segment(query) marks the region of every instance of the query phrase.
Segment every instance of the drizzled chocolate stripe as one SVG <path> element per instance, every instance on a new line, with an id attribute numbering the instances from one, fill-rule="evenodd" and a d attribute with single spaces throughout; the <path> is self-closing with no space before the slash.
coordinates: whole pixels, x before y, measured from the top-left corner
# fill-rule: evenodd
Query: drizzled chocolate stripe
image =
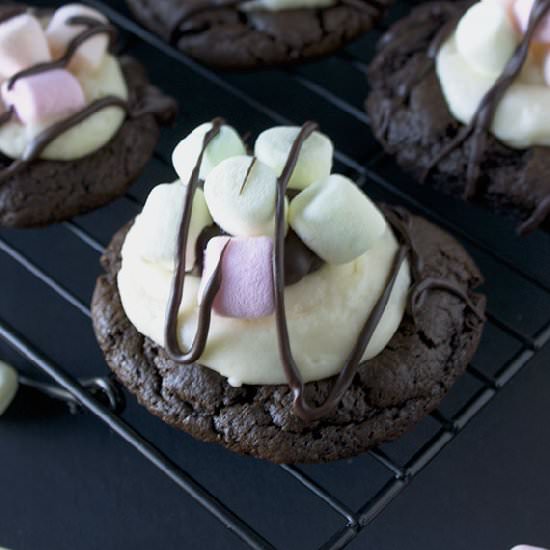
<path id="1" fill-rule="evenodd" d="M 165 348 L 168 355 L 172 360 L 186 364 L 190 364 L 199 359 L 206 346 L 211 319 L 213 303 L 221 283 L 221 262 L 223 255 L 223 250 L 218 265 L 206 285 L 199 308 L 198 322 L 191 348 L 186 352 L 182 352 L 178 342 L 177 329 L 178 314 L 183 296 L 183 292 L 186 275 L 186 252 L 192 213 L 193 198 L 199 185 L 200 177 L 200 169 L 205 150 L 218 134 L 224 121 L 220 117 L 212 120 L 212 127 L 204 137 L 201 151 L 191 174 L 186 190 L 184 208 L 178 233 L 177 246 L 176 271 L 173 278 L 166 316 L 165 327 Z"/>
<path id="2" fill-rule="evenodd" d="M 286 189 L 296 165 L 304 142 L 317 128 L 317 124 L 308 121 L 302 127 L 291 149 L 284 169 L 277 183 L 276 223 L 273 267 L 275 290 L 275 312 L 279 351 L 287 382 L 293 394 L 293 405 L 295 414 L 308 423 L 323 417 L 329 413 L 336 407 L 351 384 L 367 347 L 383 315 L 401 267 L 409 251 L 408 246 L 400 246 L 383 292 L 369 316 L 361 331 L 354 347 L 326 400 L 321 406 L 313 407 L 308 404 L 305 395 L 305 384 L 292 354 L 286 314 L 284 290 L 285 286 L 284 274 L 285 254 L 284 245 L 285 227 L 284 218 Z"/>
<path id="3" fill-rule="evenodd" d="M 520 74 L 526 60 L 537 29 L 543 20 L 550 12 L 550 0 L 535 0 L 530 16 L 527 29 L 521 42 L 495 83 L 482 99 L 470 123 L 462 128 L 456 137 L 449 143 L 433 158 L 422 177 L 424 181 L 440 162 L 458 148 L 462 146 L 467 139 L 472 137 L 472 143 L 469 154 L 466 183 L 464 191 L 465 199 L 473 198 L 479 191 L 479 183 L 481 168 L 481 164 L 487 144 L 487 138 L 494 120 L 495 114 L 502 99 L 506 93 Z M 519 226 L 519 234 L 525 234 L 534 230 L 543 223 L 550 214 L 550 197 L 545 197 L 541 203 L 527 220 Z M 433 45 L 438 51 L 445 40 L 455 28 L 456 21 L 441 33 L 437 43 Z M 436 56 L 432 54 L 428 56 L 432 67 Z"/>
<path id="4" fill-rule="evenodd" d="M 295 168 L 304 142 L 318 127 L 316 123 L 307 122 L 302 127 L 290 150 L 284 169 L 277 182 L 276 222 L 273 261 L 275 316 L 279 351 L 287 383 L 293 394 L 293 408 L 296 415 L 308 423 L 323 417 L 334 410 L 351 384 L 374 333 L 382 318 L 404 261 L 410 256 L 414 284 L 410 292 L 413 320 L 425 294 L 430 290 L 445 290 L 461 298 L 475 313 L 480 319 L 484 319 L 483 313 L 471 300 L 467 293 L 456 281 L 422 276 L 423 265 L 411 235 L 410 218 L 403 209 L 384 207 L 388 221 L 395 230 L 401 243 L 395 256 L 382 293 L 362 328 L 355 344 L 324 403 L 316 407 L 310 406 L 305 397 L 305 384 L 292 354 L 285 307 L 285 273 L 288 263 L 285 252 L 285 200 L 288 184 Z M 207 282 L 199 307 L 199 319 L 191 349 L 183 352 L 178 344 L 177 329 L 177 318 L 182 299 L 186 272 L 186 251 L 192 212 L 193 195 L 200 184 L 199 176 L 203 155 L 208 145 L 219 133 L 223 120 L 218 118 L 212 122 L 212 128 L 205 136 L 200 154 L 195 165 L 186 191 L 184 210 L 178 233 L 176 268 L 167 309 L 165 328 L 165 349 L 170 359 L 185 364 L 191 364 L 200 358 L 206 346 L 211 319 L 212 305 L 221 282 L 221 258 L 215 271 Z"/>
<path id="5" fill-rule="evenodd" d="M 435 290 L 442 290 L 450 293 L 461 299 L 465 304 L 481 321 L 485 321 L 484 311 L 472 301 L 467 292 L 460 284 L 453 280 L 423 274 L 424 264 L 416 248 L 413 237 L 412 220 L 410 215 L 405 209 L 398 207 L 392 207 L 382 204 L 381 208 L 387 220 L 391 225 L 399 240 L 407 245 L 410 251 L 409 261 L 412 275 L 413 283 L 409 293 L 408 310 L 416 325 L 417 316 L 424 302 L 427 292 Z"/>

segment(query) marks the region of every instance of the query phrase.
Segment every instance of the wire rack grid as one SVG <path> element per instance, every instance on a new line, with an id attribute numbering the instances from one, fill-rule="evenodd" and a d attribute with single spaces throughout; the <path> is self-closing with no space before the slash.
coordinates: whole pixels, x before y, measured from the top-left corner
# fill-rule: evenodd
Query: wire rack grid
<path id="1" fill-rule="evenodd" d="M 391 20 L 405 14 L 414 3 L 399 1 L 384 25 L 332 58 L 298 68 L 237 75 L 217 73 L 194 62 L 134 23 L 121 4 L 90 1 L 122 29 L 122 50 L 145 61 L 153 81 L 181 100 L 182 112 L 176 129 L 165 131 L 149 169 L 124 198 L 98 212 L 50 229 L 30 232 L 0 231 L 0 266 L 15 266 L 65 309 L 73 309 L 87 323 L 75 325 L 75 337 L 88 330 L 90 311 L 87 305 L 96 273 L 49 262 L 30 242 L 39 239 L 50 256 L 70 254 L 74 265 L 97 262 L 110 235 L 138 212 L 151 186 L 171 178 L 170 151 L 181 135 L 199 123 L 220 113 L 244 133 L 255 134 L 272 124 L 298 124 L 307 119 L 316 119 L 337 144 L 336 161 L 338 170 L 357 180 L 374 199 L 399 203 L 445 227 L 465 244 L 486 275 L 485 291 L 489 298 L 489 322 L 482 345 L 466 375 L 429 419 L 430 429 L 421 426 L 404 442 L 385 445 L 356 460 L 353 470 L 366 472 L 375 462 L 384 473 L 380 485 L 358 491 L 340 490 L 337 482 L 315 468 L 284 466 L 279 467 L 291 480 L 294 493 L 307 492 L 338 517 L 337 527 L 315 547 L 326 549 L 342 548 L 355 539 L 466 426 L 535 355 L 550 339 L 550 254 L 540 254 L 550 250 L 550 236 L 540 232 L 520 242 L 513 234 L 513 224 L 474 207 L 458 206 L 456 200 L 441 196 L 411 182 L 375 144 L 362 103 L 369 89 L 365 73 L 377 39 Z M 74 396 L 84 410 L 96 416 L 234 534 L 231 544 L 259 549 L 286 547 L 283 538 L 273 541 L 164 452 L 130 420 L 94 397 L 77 381 L 78 372 L 49 355 L 47 341 L 41 340 L 29 326 L 28 316 L 15 316 L 9 301 L 0 306 L 0 339 L 25 361 L 33 365 Z M 35 322 L 48 324 L 48 312 L 40 308 L 33 310 Z M 95 375 L 105 373 L 105 366 L 94 361 L 90 366 Z"/>

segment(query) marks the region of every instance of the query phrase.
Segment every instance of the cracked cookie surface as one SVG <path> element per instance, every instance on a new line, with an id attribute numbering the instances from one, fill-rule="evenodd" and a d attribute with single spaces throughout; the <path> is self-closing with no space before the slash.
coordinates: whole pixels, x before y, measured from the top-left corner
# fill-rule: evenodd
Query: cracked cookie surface
<path id="1" fill-rule="evenodd" d="M 195 4 L 188 1 L 182 6 L 182 2 L 175 0 L 127 0 L 128 5 L 137 19 L 145 26 L 156 32 L 183 52 L 204 63 L 224 69 L 251 69 L 264 66 L 287 65 L 328 55 L 372 28 L 393 0 L 371 0 L 343 1 L 331 7 L 295 9 L 280 11 L 242 11 L 236 7 L 212 8 L 187 18 L 180 24 L 185 9 Z"/>
<path id="2" fill-rule="evenodd" d="M 231 387 L 220 374 L 198 364 L 187 366 L 172 362 L 161 347 L 137 332 L 126 316 L 119 297 L 116 278 L 120 263 L 120 250 L 127 231 L 127 226 L 116 234 L 102 259 L 105 274 L 98 279 L 92 303 L 92 317 L 97 338 L 109 366 L 125 386 L 156 416 L 202 440 L 221 444 L 234 451 L 281 463 L 307 463 L 324 462 L 354 456 L 382 442 L 396 438 L 435 408 L 455 381 L 464 372 L 479 342 L 484 323 L 458 298 L 444 291 L 433 291 L 428 294 L 415 325 L 407 314 L 398 331 L 381 354 L 360 367 L 354 381 L 335 412 L 307 426 L 292 413 L 292 395 L 287 385 Z M 478 269 L 462 247 L 448 235 L 421 218 L 412 217 L 412 235 L 419 252 L 426 258 L 422 273 L 452 279 L 466 289 L 475 304 L 484 305 L 484 297 L 472 292 L 482 282 Z M 317 405 L 327 398 L 333 378 L 307 384 L 307 399 Z"/>
<path id="3" fill-rule="evenodd" d="M 435 70 L 435 64 L 428 57 L 430 46 L 444 26 L 464 14 L 471 2 L 438 2 L 421 5 L 391 28 L 380 41 L 377 54 L 369 67 L 369 82 L 371 89 L 366 105 L 374 134 L 388 153 L 395 157 L 398 163 L 420 180 L 438 154 L 458 133 L 463 126 L 449 111 Z M 550 181 L 547 176 L 550 169 L 549 147 L 538 146 L 523 150 L 511 149 L 498 140 L 489 132 L 481 164 L 481 177 L 478 183 L 478 194 L 471 200 L 516 219 L 526 220 L 541 202 L 550 197 Z M 450 194 L 463 197 L 469 156 L 475 136 L 471 136 L 432 169 L 426 181 L 436 188 Z M 545 229 L 550 228 L 550 219 L 543 224 Z"/>

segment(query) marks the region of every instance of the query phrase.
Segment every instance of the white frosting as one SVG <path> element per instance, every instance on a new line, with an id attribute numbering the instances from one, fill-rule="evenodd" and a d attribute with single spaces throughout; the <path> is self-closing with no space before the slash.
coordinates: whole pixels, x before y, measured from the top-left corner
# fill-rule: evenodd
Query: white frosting
<path id="1" fill-rule="evenodd" d="M 339 373 L 354 344 L 359 332 L 383 290 L 399 246 L 389 228 L 364 255 L 349 263 L 341 265 L 327 265 L 296 284 L 285 289 L 289 330 L 293 353 L 305 381 L 319 380 Z M 199 362 L 227 377 L 230 384 L 285 384 L 285 379 L 278 350 L 274 315 L 258 320 L 243 320 L 213 315 L 207 346 Z M 142 235 L 149 234 L 153 242 L 161 242 L 156 227 L 145 222 L 151 217 L 138 217 L 126 238 L 122 251 L 122 266 L 118 276 L 118 287 L 123 307 L 129 319 L 139 332 L 149 337 L 160 345 L 164 344 L 164 325 L 173 268 L 162 262 L 153 262 L 144 256 Z M 401 270 L 383 317 L 364 355 L 364 359 L 370 359 L 382 351 L 401 323 L 405 308 L 410 282 L 409 268 L 406 263 Z M 200 278 L 187 276 L 179 316 L 178 335 L 181 347 L 188 350 L 194 336 L 197 319 L 197 295 L 200 283 Z M 166 202 L 165 213 L 176 207 L 172 202 Z"/>
<path id="2" fill-rule="evenodd" d="M 276 11 L 297 9 L 304 8 L 322 8 L 329 7 L 336 4 L 336 0 L 253 0 L 242 5 L 241 8 L 246 11 L 262 10 L 271 11 Z"/>
<path id="3" fill-rule="evenodd" d="M 182 217 L 185 202 L 186 186 L 179 180 L 170 184 L 166 183 L 156 186 L 149 195 L 142 212 L 137 218 L 133 228 L 133 236 L 139 243 L 140 255 L 144 261 L 154 263 L 161 269 L 173 271 L 175 267 L 175 259 L 177 252 L 177 236 Z M 186 251 L 186 265 L 190 271 L 195 263 L 195 244 L 198 237 L 205 227 L 212 224 L 212 218 L 206 204 L 203 191 L 199 189 L 194 194 L 191 221 L 189 229 L 189 238 Z"/>
<path id="4" fill-rule="evenodd" d="M 482 99 L 495 83 L 503 67 L 521 38 L 516 32 L 504 5 L 490 0 L 485 0 L 471 8 L 462 19 L 455 33 L 443 45 L 437 57 L 436 69 L 445 99 L 453 116 L 464 124 L 469 124 Z M 511 147 L 526 148 L 536 145 L 550 145 L 550 88 L 545 85 L 542 62 L 533 53 L 528 59 L 520 77 L 508 90 L 498 106 L 491 131 L 499 139 Z M 488 19 L 489 12 L 494 15 Z"/>
<path id="5" fill-rule="evenodd" d="M 117 107 L 110 107 L 96 113 L 61 135 L 46 148 L 40 157 L 45 160 L 69 161 L 83 157 L 96 151 L 108 143 L 119 129 L 125 119 L 126 115 L 124 111 Z M 114 57 L 107 55 L 98 70 L 93 72 L 85 71 L 78 71 L 73 73 L 79 81 L 84 91 L 86 102 L 90 103 L 109 95 L 114 95 L 126 100 L 129 96 L 126 83 L 118 62 Z M 0 127 L 0 151 L 5 155 L 14 159 L 20 158 L 31 140 L 46 128 L 28 125 L 24 126 L 15 119 Z"/>

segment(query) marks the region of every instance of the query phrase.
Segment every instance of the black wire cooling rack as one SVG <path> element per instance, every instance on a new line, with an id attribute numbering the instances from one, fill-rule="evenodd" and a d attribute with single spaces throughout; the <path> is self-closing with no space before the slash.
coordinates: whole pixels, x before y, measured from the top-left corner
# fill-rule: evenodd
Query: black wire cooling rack
<path id="1" fill-rule="evenodd" d="M 384 26 L 329 59 L 289 70 L 275 70 L 249 74 L 222 74 L 198 65 L 134 23 L 121 3 L 90 2 L 121 28 L 121 51 L 138 57 L 148 68 L 152 81 L 179 99 L 182 111 L 176 128 L 165 131 L 154 158 L 141 179 L 124 198 L 88 216 L 40 231 L 0 231 L 0 265 L 3 270 L 18 269 L 34 288 L 56 300 L 55 313 L 41 306 L 39 296 L 27 296 L 32 306 L 16 305 L 17 296 L 0 298 L 0 338 L 21 360 L 36 367 L 74 396 L 84 410 L 94 415 L 154 465 L 194 501 L 208 511 L 248 547 L 260 549 L 286 547 L 284 533 L 273 542 L 197 480 L 192 471 L 186 471 L 140 432 L 139 417 L 134 423 L 98 399 L 76 380 L 87 357 L 78 358 L 79 368 L 51 355 L 48 325 L 66 322 L 71 309 L 84 319 L 72 322 L 68 337 L 78 339 L 90 336 L 88 303 L 99 268 L 95 267 L 110 235 L 138 212 L 149 190 L 158 183 L 175 179 L 169 163 L 171 150 L 179 139 L 198 124 L 220 114 L 242 132 L 255 134 L 272 125 L 302 122 L 313 118 L 336 143 L 336 168 L 359 182 L 373 199 L 402 204 L 444 227 L 464 243 L 487 277 L 483 290 L 489 298 L 489 321 L 479 352 L 466 373 L 435 413 L 404 438 L 357 459 L 353 465 L 354 476 L 377 469 L 381 482 L 367 487 L 345 488 L 322 467 L 280 467 L 292 480 L 291 499 L 306 491 L 339 517 L 335 530 L 318 547 L 325 549 L 342 548 L 358 536 L 411 481 L 450 443 L 550 339 L 550 235 L 540 232 L 520 241 L 514 234 L 514 223 L 436 193 L 410 181 L 380 149 L 369 130 L 369 120 L 362 107 L 368 88 L 365 71 Z M 85 368 L 96 375 L 107 376 L 106 367 L 95 354 Z M 414 2 L 398 2 L 385 24 L 406 13 Z M 57 256 L 71 259 L 65 262 L 55 261 Z M 229 537 L 228 547 L 239 542 Z M 185 437 L 173 430 L 173 438 Z"/>

